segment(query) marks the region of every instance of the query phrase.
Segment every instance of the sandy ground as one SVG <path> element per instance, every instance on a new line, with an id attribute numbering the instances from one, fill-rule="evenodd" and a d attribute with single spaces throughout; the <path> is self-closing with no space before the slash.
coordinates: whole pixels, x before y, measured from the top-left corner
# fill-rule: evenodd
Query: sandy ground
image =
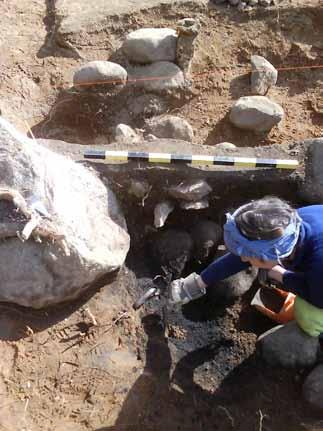
<path id="1" fill-rule="evenodd" d="M 139 313 L 133 312 L 131 304 L 153 275 L 148 254 L 140 247 L 131 252 L 126 265 L 115 280 L 105 280 L 79 302 L 39 312 L 35 312 L 4 304 L 0 306 L 0 430 L 66 431 L 113 430 L 119 431 L 210 430 L 285 430 L 296 431 L 320 429 L 320 422 L 304 410 L 301 398 L 301 385 L 305 374 L 267 369 L 255 352 L 255 338 L 272 324 L 249 308 L 247 298 L 230 307 L 204 302 L 170 315 L 168 339 L 159 321 L 160 307 L 158 301 Z M 12 0 L 0 3 L 1 27 L 0 107 L 3 115 L 23 131 L 32 128 L 36 137 L 58 138 L 83 144 L 110 143 L 113 126 L 122 121 L 137 127 L 142 127 L 142 119 L 136 120 L 129 113 L 124 99 L 137 96 L 126 94 L 117 99 L 98 101 L 76 95 L 69 91 L 73 72 L 78 65 L 86 61 L 110 58 L 118 47 L 125 33 L 143 26 L 173 26 L 177 20 L 186 16 L 198 17 L 202 23 L 193 70 L 195 76 L 190 97 L 179 96 L 168 100 L 169 112 L 186 118 L 195 129 L 195 143 L 212 145 L 228 140 L 240 147 L 295 141 L 322 135 L 323 117 L 313 107 L 320 96 L 323 77 L 322 68 L 298 68 L 323 64 L 322 10 L 315 1 L 281 2 L 278 7 L 267 10 L 259 8 L 245 15 L 230 7 L 206 8 L 195 5 L 157 8 L 112 20 L 103 32 L 82 35 L 71 40 L 85 60 L 77 59 L 71 50 L 57 45 L 54 38 L 55 20 L 52 1 Z M 284 107 L 286 116 L 282 124 L 267 135 L 257 135 L 236 130 L 226 118 L 234 99 L 250 93 L 248 78 L 249 60 L 252 54 L 262 54 L 279 69 L 278 84 L 268 95 Z"/>

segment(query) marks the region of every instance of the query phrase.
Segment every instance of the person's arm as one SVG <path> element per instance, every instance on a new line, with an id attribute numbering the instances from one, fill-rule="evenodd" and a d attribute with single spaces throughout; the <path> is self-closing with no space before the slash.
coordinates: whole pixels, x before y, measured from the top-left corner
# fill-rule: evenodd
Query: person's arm
<path id="1" fill-rule="evenodd" d="M 210 264 L 206 269 L 201 272 L 200 276 L 202 280 L 207 286 L 211 286 L 216 283 L 249 267 L 251 265 L 246 262 L 242 262 L 239 256 L 237 256 L 231 253 L 227 253 Z"/>
<path id="2" fill-rule="evenodd" d="M 175 304 L 184 304 L 192 300 L 203 296 L 206 292 L 206 287 L 211 286 L 217 282 L 247 268 L 250 264 L 242 262 L 240 258 L 230 253 L 229 253 L 217 259 L 204 270 L 200 275 L 193 273 L 186 277 L 175 280 L 171 283 L 168 294 L 169 302 Z"/>
<path id="3" fill-rule="evenodd" d="M 284 290 L 288 291 L 297 295 L 308 301 L 312 304 L 323 309 L 323 295 L 322 280 L 323 258 L 323 238 L 318 238 L 313 244 L 311 252 L 307 259 L 309 262 L 306 266 L 306 272 L 300 272 L 287 270 L 279 266 L 275 266 L 269 271 L 268 276 L 281 283 Z"/>

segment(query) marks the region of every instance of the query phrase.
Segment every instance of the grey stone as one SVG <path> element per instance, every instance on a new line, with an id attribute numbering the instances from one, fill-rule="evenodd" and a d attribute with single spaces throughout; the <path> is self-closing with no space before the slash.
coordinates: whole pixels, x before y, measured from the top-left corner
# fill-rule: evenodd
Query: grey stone
<path id="1" fill-rule="evenodd" d="M 140 136 L 129 126 L 124 124 L 120 124 L 116 126 L 115 133 L 115 141 L 121 144 L 125 142 L 130 142 L 137 143 L 141 141 Z"/>
<path id="2" fill-rule="evenodd" d="M 121 65 L 107 61 L 92 61 L 81 66 L 75 73 L 73 79 L 74 85 L 77 89 L 85 91 L 92 91 L 103 92 L 112 88 L 122 89 L 125 85 L 127 80 L 127 72 Z"/>
<path id="3" fill-rule="evenodd" d="M 230 120 L 236 127 L 259 132 L 268 131 L 282 120 L 284 116 L 284 112 L 281 106 L 264 96 L 248 96 L 246 97 L 241 97 L 233 106 L 230 113 Z"/>
<path id="4" fill-rule="evenodd" d="M 140 116 L 147 117 L 157 116 L 167 111 L 168 106 L 165 100 L 158 96 L 153 94 L 143 94 L 143 95 L 130 99 L 128 103 L 128 108 L 131 115 L 135 118 Z"/>
<path id="5" fill-rule="evenodd" d="M 146 181 L 139 181 L 132 179 L 130 184 L 129 193 L 134 196 L 140 199 L 143 199 L 148 194 L 151 189 L 151 188 L 150 184 Z"/>
<path id="6" fill-rule="evenodd" d="M 273 0 L 259 0 L 259 4 L 262 6 L 270 6 L 272 1 Z"/>
<path id="7" fill-rule="evenodd" d="M 228 142 L 221 142 L 223 143 L 216 144 L 214 147 L 218 149 L 233 150 L 237 148 L 235 144 Z"/>
<path id="8" fill-rule="evenodd" d="M 251 58 L 252 73 L 251 74 L 251 90 L 253 94 L 257 94 L 262 95 L 266 94 L 270 87 L 276 84 L 278 75 L 278 72 L 273 65 L 269 62 L 263 57 L 254 54 Z"/>
<path id="9" fill-rule="evenodd" d="M 322 413 L 323 386 L 323 364 L 319 364 L 313 369 L 307 377 L 303 385 L 302 392 L 304 399 L 312 409 Z"/>
<path id="10" fill-rule="evenodd" d="M 151 134 L 149 134 L 144 138 L 148 141 L 152 141 L 157 140 L 159 139 L 155 136 Z"/>
<path id="11" fill-rule="evenodd" d="M 173 202 L 172 202 L 168 200 L 158 203 L 154 210 L 154 226 L 157 228 L 163 227 L 170 213 L 174 210 L 175 206 Z"/>
<path id="12" fill-rule="evenodd" d="M 310 203 L 323 203 L 323 174 L 322 170 L 323 162 L 323 137 L 321 138 L 303 141 L 303 145 L 307 148 L 306 153 L 306 158 L 305 171 L 304 182 L 300 186 L 300 194 L 304 200 Z"/>
<path id="13" fill-rule="evenodd" d="M 239 2 L 238 6 L 238 10 L 240 11 L 244 11 L 246 9 L 247 5 L 247 3 L 245 2 L 241 2 L 243 1 Z"/>
<path id="14" fill-rule="evenodd" d="M 185 18 L 177 22 L 176 29 L 178 35 L 176 55 L 176 61 L 178 65 L 183 71 L 186 78 L 190 79 L 191 67 L 194 55 L 196 38 L 200 30 L 201 26 L 198 20 L 191 18 Z"/>
<path id="15" fill-rule="evenodd" d="M 162 268 L 167 272 L 173 274 L 173 278 L 179 278 L 182 274 L 187 263 L 191 259 L 193 247 L 193 242 L 189 234 L 186 231 L 171 229 L 170 229 L 157 233 L 151 241 L 151 254 L 157 265 Z"/>
<path id="16" fill-rule="evenodd" d="M 147 123 L 146 131 L 154 135 L 159 138 L 163 138 L 180 139 L 185 141 L 192 142 L 194 134 L 193 130 L 190 124 L 186 120 L 179 117 L 173 116 L 164 116 L 159 118 L 155 118 Z"/>
<path id="17" fill-rule="evenodd" d="M 163 61 L 161 62 L 157 62 L 150 65 L 134 67 L 130 67 L 128 71 L 129 75 L 129 82 L 139 88 L 143 88 L 147 91 L 158 93 L 163 93 L 180 89 L 185 86 L 185 82 L 183 73 L 179 67 L 173 63 Z"/>
<path id="18" fill-rule="evenodd" d="M 39 225 L 46 229 L 45 233 L 34 236 L 23 242 L 17 237 L 16 231 L 9 233 L 13 223 L 2 216 L 3 239 L 0 243 L 0 276 L 1 280 L 0 291 L 0 301 L 12 302 L 25 306 L 38 308 L 72 299 L 80 295 L 89 284 L 105 274 L 121 267 L 128 252 L 130 243 L 124 218 L 114 195 L 93 172 L 87 168 L 49 150 L 16 131 L 12 126 L 0 117 L 0 180 L 1 188 L 11 189 L 25 197 L 29 210 L 33 207 L 42 208 L 51 215 L 51 219 L 39 219 Z M 46 232 L 53 232 L 53 235 L 46 236 Z"/>
<path id="19" fill-rule="evenodd" d="M 301 330 L 295 321 L 291 321 L 284 326 L 280 325 L 261 335 L 258 340 L 258 344 L 264 358 L 270 365 L 286 367 L 287 368 L 301 368 L 313 366 L 317 362 L 319 347 L 319 342 L 317 337 L 311 337 Z"/>
<path id="20" fill-rule="evenodd" d="M 229 3 L 233 6 L 237 6 L 239 4 L 240 0 L 229 0 Z"/>
<path id="21" fill-rule="evenodd" d="M 177 199 L 178 199 L 190 202 L 191 201 L 198 201 L 202 199 L 209 194 L 213 190 L 205 180 L 186 180 L 174 186 L 171 186 L 168 190 L 169 195 Z"/>
<path id="22" fill-rule="evenodd" d="M 122 46 L 122 50 L 129 61 L 135 63 L 144 63 L 142 64 L 153 63 L 159 61 L 167 61 L 174 62 L 176 58 L 176 53 L 177 37 L 175 29 L 165 28 L 145 28 L 134 31 L 128 34 Z"/>
<path id="23" fill-rule="evenodd" d="M 205 209 L 209 207 L 209 203 L 208 199 L 200 199 L 202 200 L 194 201 L 181 201 L 180 204 L 180 208 L 184 210 L 198 210 Z"/>
<path id="24" fill-rule="evenodd" d="M 248 3 L 250 6 L 254 6 L 258 5 L 258 0 L 249 0 Z"/>
<path id="25" fill-rule="evenodd" d="M 190 233 L 194 243 L 194 259 L 202 263 L 207 261 L 211 257 L 215 255 L 217 248 L 220 244 L 222 240 L 222 229 L 220 225 L 210 220 L 200 220 L 194 225 L 190 231 Z"/>
<path id="26" fill-rule="evenodd" d="M 257 275 L 257 270 L 254 268 L 248 268 L 221 281 L 210 287 L 208 294 L 213 301 L 218 303 L 231 301 L 241 296 L 247 292 L 251 287 Z"/>

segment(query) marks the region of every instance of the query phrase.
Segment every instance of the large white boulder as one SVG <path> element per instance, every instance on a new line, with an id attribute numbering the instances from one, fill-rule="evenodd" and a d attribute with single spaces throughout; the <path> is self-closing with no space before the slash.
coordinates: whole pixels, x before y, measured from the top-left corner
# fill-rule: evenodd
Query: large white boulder
<path id="1" fill-rule="evenodd" d="M 121 89 L 125 86 L 127 79 L 127 71 L 121 66 L 119 64 L 107 61 L 92 61 L 79 67 L 74 74 L 73 81 L 75 87 L 80 90 L 85 91 L 96 91 L 101 92 L 114 87 Z"/>
<path id="2" fill-rule="evenodd" d="M 265 96 L 247 96 L 239 98 L 237 102 L 233 106 L 230 113 L 230 121 L 238 128 L 261 132 L 268 131 L 282 120 L 284 116 L 284 112 L 282 107 Z"/>
<path id="3" fill-rule="evenodd" d="M 21 213 L 14 210 L 17 204 L 0 199 L 0 230 L 2 239 L 0 243 L 0 300 L 38 308 L 72 299 L 81 294 L 88 285 L 103 275 L 119 268 L 123 263 L 129 249 L 129 237 L 124 219 L 113 192 L 89 169 L 45 148 L 18 132 L 8 123 L 0 117 L 0 191 L 11 190 L 20 195 L 26 204 L 27 211 L 39 218 L 39 211 L 49 217 L 38 220 L 45 233 L 36 234 L 38 226 L 28 240 L 22 241 L 22 229 L 26 221 Z M 51 236 L 46 237 L 46 229 L 55 233 Z"/>
<path id="4" fill-rule="evenodd" d="M 134 31 L 128 34 L 123 44 L 122 49 L 129 61 L 136 63 L 153 63 L 159 61 L 166 61 L 175 62 L 176 58 L 177 35 L 175 29 L 165 28 L 145 28 Z"/>

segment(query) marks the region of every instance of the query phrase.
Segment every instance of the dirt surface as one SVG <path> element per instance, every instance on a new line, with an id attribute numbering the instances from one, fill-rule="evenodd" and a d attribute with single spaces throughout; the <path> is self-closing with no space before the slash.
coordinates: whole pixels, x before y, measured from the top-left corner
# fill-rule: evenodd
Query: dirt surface
<path id="1" fill-rule="evenodd" d="M 185 16 L 198 17 L 203 25 L 198 39 L 196 55 L 193 67 L 192 90 L 190 94 L 178 94 L 168 100 L 168 112 L 185 117 L 194 126 L 196 143 L 212 145 L 226 140 L 240 146 L 252 146 L 286 142 L 321 136 L 323 123 L 322 115 L 312 107 L 319 104 L 323 75 L 322 68 L 307 68 L 314 65 L 322 65 L 323 47 L 321 32 L 323 13 L 318 1 L 281 2 L 275 7 L 267 9 L 259 7 L 248 13 L 241 13 L 235 8 L 225 7 L 205 7 L 195 4 L 157 7 L 141 12 L 111 18 L 103 30 L 71 35 L 68 41 L 84 59 L 79 59 L 74 50 L 55 44 L 55 22 L 54 1 L 25 1 L 1 2 L 2 25 L 0 36 L 2 43 L 1 74 L 1 112 L 23 130 L 32 127 L 36 137 L 50 137 L 79 143 L 102 144 L 111 142 L 112 127 L 121 122 L 139 127 L 143 126 L 143 118 L 133 118 L 128 106 L 136 94 L 135 90 L 126 90 L 117 97 L 93 98 L 75 93 L 71 88 L 72 76 L 77 66 L 87 61 L 101 59 L 124 60 L 118 51 L 125 34 L 141 27 L 174 26 L 177 20 Z M 277 85 L 269 91 L 268 96 L 282 105 L 285 111 L 285 119 L 267 135 L 242 132 L 229 123 L 227 115 L 234 101 L 240 97 L 250 94 L 249 75 L 251 54 L 263 55 L 276 66 L 279 72 Z"/>
<path id="2" fill-rule="evenodd" d="M 250 295 L 234 304 L 219 305 L 206 298 L 179 310 L 170 310 L 168 317 L 167 338 L 162 323 L 162 311 L 157 300 L 137 314 L 131 308 L 132 303 L 150 284 L 155 272 L 141 240 L 133 247 L 124 268 L 114 278 L 104 280 L 83 299 L 75 303 L 37 312 L 6 304 L 0 305 L 0 431 L 105 431 L 222 430 L 257 431 L 282 430 L 287 431 L 320 430 L 323 425 L 304 407 L 301 397 L 301 385 L 308 370 L 299 373 L 267 368 L 255 352 L 256 337 L 273 324 L 249 307 Z M 173 26 L 178 19 L 188 16 L 200 18 L 202 25 L 193 70 L 195 74 L 191 92 L 167 98 L 168 112 L 185 117 L 195 128 L 195 143 L 212 145 L 228 140 L 239 146 L 251 146 L 290 142 L 322 135 L 323 116 L 313 108 L 323 80 L 322 68 L 298 68 L 323 64 L 323 42 L 322 38 L 323 12 L 318 1 L 282 2 L 270 9 L 256 8 L 251 13 L 242 13 L 231 7 L 203 7 L 193 4 L 163 7 L 111 19 L 104 30 L 72 37 L 70 42 L 85 59 L 79 59 L 73 50 L 55 44 L 54 0 L 13 0 L 0 2 L 1 29 L 0 107 L 3 115 L 25 132 L 31 127 L 36 137 L 52 138 L 85 144 L 110 144 L 113 126 L 122 122 L 141 128 L 144 118 L 135 119 L 126 106 L 138 94 L 133 90 L 125 91 L 117 97 L 95 98 L 77 94 L 71 88 L 72 72 L 83 62 L 97 59 L 120 58 L 115 54 L 125 33 L 143 26 Z M 249 93 L 249 59 L 252 54 L 262 54 L 279 69 L 278 83 L 268 95 L 284 107 L 286 114 L 284 121 L 267 135 L 257 135 L 235 129 L 228 121 L 227 115 L 234 100 Z"/>

